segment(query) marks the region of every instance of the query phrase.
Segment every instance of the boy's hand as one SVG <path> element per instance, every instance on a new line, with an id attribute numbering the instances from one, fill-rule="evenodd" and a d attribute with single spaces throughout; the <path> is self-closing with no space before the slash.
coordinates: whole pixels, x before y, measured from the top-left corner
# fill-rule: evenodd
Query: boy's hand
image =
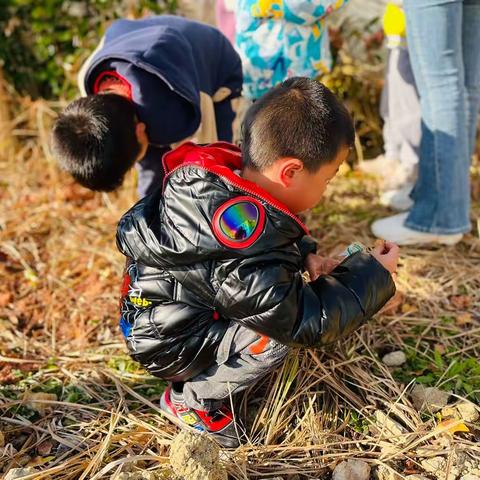
<path id="1" fill-rule="evenodd" d="M 314 254 L 308 254 L 305 260 L 305 269 L 309 272 L 310 280 L 312 281 L 316 280 L 319 276 L 324 274 L 328 274 L 341 262 L 338 260 L 326 257 L 322 257 L 318 255 Z"/>
<path id="2" fill-rule="evenodd" d="M 397 270 L 399 258 L 399 249 L 398 245 L 387 241 L 377 240 L 376 245 L 371 253 L 372 256 L 385 268 L 393 275 L 395 275 Z"/>

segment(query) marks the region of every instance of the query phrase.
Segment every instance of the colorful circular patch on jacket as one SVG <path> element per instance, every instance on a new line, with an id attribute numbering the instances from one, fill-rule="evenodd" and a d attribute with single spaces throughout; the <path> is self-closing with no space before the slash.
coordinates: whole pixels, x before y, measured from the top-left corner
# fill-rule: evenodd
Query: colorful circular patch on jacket
<path id="1" fill-rule="evenodd" d="M 213 231 L 218 241 L 222 244 L 231 248 L 241 249 L 251 246 L 258 238 L 263 230 L 265 219 L 265 213 L 263 205 L 257 200 L 251 197 L 245 196 L 240 196 L 226 202 L 218 208 L 214 215 L 213 222 Z"/>

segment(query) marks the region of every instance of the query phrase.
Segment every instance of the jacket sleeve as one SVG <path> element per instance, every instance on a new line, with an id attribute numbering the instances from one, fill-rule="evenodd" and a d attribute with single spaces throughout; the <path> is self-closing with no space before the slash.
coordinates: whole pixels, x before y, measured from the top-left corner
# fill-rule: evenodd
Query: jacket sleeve
<path id="1" fill-rule="evenodd" d="M 287 345 L 298 346 L 321 346 L 335 341 L 352 333 L 383 307 L 395 292 L 395 285 L 389 272 L 370 255 L 359 252 L 344 260 L 331 274 L 319 277 L 316 281 L 306 284 L 293 261 L 289 263 L 288 258 L 283 258 L 281 262 L 272 257 L 264 258 L 261 262 L 250 259 L 242 261 L 223 281 L 216 296 L 215 309 L 223 316 Z"/>
<path id="2" fill-rule="evenodd" d="M 298 24 L 312 24 L 318 21 L 327 15 L 340 8 L 349 1 L 347 0 L 284 0 L 284 17 L 286 21 Z"/>
<path id="3" fill-rule="evenodd" d="M 317 244 L 315 240 L 311 236 L 305 235 L 297 243 L 298 248 L 302 259 L 302 266 L 305 262 L 306 257 L 310 254 L 316 254 L 317 250 Z"/>

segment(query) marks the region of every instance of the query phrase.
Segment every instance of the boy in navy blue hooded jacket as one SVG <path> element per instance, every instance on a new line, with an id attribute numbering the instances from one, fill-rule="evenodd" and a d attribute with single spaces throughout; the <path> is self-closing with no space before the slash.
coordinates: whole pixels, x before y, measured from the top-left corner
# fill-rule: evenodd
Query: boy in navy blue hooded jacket
<path id="1" fill-rule="evenodd" d="M 163 179 L 162 154 L 189 138 L 201 143 L 208 143 L 220 140 L 231 141 L 234 115 L 230 101 L 241 94 L 242 71 L 240 58 L 226 37 L 213 27 L 179 17 L 166 15 L 136 20 L 118 20 L 110 26 L 100 44 L 83 66 L 79 75 L 80 89 L 85 96 L 71 103 L 59 117 L 53 129 L 53 147 L 62 167 L 70 173 L 81 184 L 93 190 L 110 191 L 120 186 L 127 171 L 139 160 L 139 193 L 142 197 L 160 185 Z"/>

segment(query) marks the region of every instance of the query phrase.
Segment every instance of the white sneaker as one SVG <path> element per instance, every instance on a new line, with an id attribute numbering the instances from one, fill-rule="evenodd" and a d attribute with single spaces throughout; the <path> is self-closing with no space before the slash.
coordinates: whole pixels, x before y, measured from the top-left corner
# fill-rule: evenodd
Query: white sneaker
<path id="1" fill-rule="evenodd" d="M 413 200 L 409 197 L 413 187 L 412 183 L 398 189 L 388 190 L 384 192 L 380 195 L 380 203 L 384 206 L 391 208 L 398 211 L 405 211 L 410 209 L 413 205 Z"/>
<path id="2" fill-rule="evenodd" d="M 462 234 L 450 234 L 446 235 L 429 233 L 413 230 L 405 226 L 404 223 L 408 215 L 408 212 L 403 213 L 375 221 L 371 226 L 371 230 L 376 237 L 390 241 L 400 245 L 405 245 L 435 243 L 447 245 L 453 245 L 459 242 L 463 236 Z"/>
<path id="3" fill-rule="evenodd" d="M 383 177 L 387 177 L 394 169 L 397 169 L 400 164 L 400 160 L 387 158 L 383 155 L 380 155 L 374 159 L 362 161 L 357 165 L 357 169 L 365 173 L 379 176 Z"/>

